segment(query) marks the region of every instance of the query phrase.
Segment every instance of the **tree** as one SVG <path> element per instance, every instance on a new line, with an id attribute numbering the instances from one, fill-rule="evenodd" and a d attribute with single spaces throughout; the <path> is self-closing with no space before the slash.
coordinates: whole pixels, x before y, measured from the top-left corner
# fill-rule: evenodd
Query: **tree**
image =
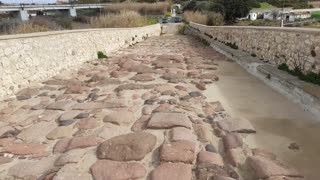
<path id="1" fill-rule="evenodd" d="M 256 0 L 221 0 L 219 1 L 224 7 L 225 11 L 224 16 L 225 14 L 225 20 L 229 21 L 233 21 L 237 18 L 241 18 L 247 16 L 251 9 L 258 5 L 257 4 Z"/>

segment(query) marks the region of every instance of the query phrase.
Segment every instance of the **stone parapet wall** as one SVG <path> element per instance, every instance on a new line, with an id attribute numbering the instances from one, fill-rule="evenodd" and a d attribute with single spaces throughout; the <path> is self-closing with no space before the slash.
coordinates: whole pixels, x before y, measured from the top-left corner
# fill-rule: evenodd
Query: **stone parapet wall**
<path id="1" fill-rule="evenodd" d="M 238 46 L 240 50 L 244 51 L 260 58 L 261 60 L 271 62 L 269 63 L 277 65 L 285 63 L 292 69 L 298 67 L 305 72 L 312 71 L 318 73 L 320 72 L 320 30 L 305 28 L 291 28 L 269 27 L 252 27 L 230 26 L 207 26 L 194 23 L 190 23 L 190 27 L 207 36 L 206 40 L 215 41 L 235 43 Z"/>
<path id="2" fill-rule="evenodd" d="M 0 36 L 0 99 L 7 97 L 18 91 L 22 87 L 26 86 L 34 82 L 38 82 L 56 74 L 63 70 L 70 69 L 76 69 L 86 61 L 96 59 L 97 57 L 97 51 L 101 51 L 107 54 L 120 48 L 126 47 L 141 41 L 151 36 L 158 36 L 162 32 L 159 24 L 138 28 L 102 29 L 96 29 L 61 31 L 37 33 L 17 35 Z"/>

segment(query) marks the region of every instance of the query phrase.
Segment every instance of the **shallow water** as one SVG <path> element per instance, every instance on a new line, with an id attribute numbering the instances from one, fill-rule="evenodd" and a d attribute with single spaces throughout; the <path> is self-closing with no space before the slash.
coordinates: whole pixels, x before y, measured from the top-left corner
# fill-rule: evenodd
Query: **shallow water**
<path id="1" fill-rule="evenodd" d="M 314 117 L 309 113 L 304 111 L 301 107 L 269 87 L 245 71 L 240 66 L 233 62 L 219 62 L 219 66 L 217 74 L 221 80 L 209 86 L 205 92 L 210 101 L 220 100 L 229 114 L 233 117 L 243 117 L 248 119 L 257 130 L 257 135 L 252 135 L 246 138 L 247 142 L 252 148 L 257 147 L 263 148 L 274 153 L 287 164 L 303 172 L 308 180 L 320 180 L 320 117 Z M 291 150 L 287 147 L 295 141 L 301 148 L 298 150 Z"/>

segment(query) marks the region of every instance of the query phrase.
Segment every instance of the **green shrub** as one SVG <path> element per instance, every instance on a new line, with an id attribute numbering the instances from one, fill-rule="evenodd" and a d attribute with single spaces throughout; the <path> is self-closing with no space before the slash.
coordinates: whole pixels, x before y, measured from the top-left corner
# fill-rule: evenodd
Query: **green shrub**
<path id="1" fill-rule="evenodd" d="M 60 18 L 56 20 L 56 23 L 62 27 L 62 28 L 67 29 L 72 29 L 72 19 L 70 18 Z"/>
<path id="2" fill-rule="evenodd" d="M 204 33 L 204 35 L 209 36 L 207 37 L 213 38 L 213 36 L 207 33 Z"/>
<path id="3" fill-rule="evenodd" d="M 97 53 L 98 59 L 108 58 L 108 56 L 103 53 L 104 52 L 98 51 Z"/>
<path id="4" fill-rule="evenodd" d="M 185 33 L 185 26 L 186 25 L 182 24 L 178 26 L 178 34 L 184 35 Z"/>
<path id="5" fill-rule="evenodd" d="M 294 76 L 296 76 L 301 80 L 312 83 L 320 85 L 320 73 L 317 74 L 313 72 L 308 72 L 307 74 L 303 74 L 301 70 L 297 67 L 293 70 L 289 69 L 288 65 L 284 63 L 283 63 L 278 66 L 278 69 L 285 71 Z"/>

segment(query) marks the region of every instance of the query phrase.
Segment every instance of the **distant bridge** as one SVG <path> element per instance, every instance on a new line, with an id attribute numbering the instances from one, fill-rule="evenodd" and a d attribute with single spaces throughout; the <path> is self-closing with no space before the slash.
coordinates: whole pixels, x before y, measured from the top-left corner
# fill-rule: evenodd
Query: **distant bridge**
<path id="1" fill-rule="evenodd" d="M 25 21 L 29 20 L 29 15 L 28 11 L 39 11 L 58 10 L 68 10 L 69 14 L 69 16 L 74 17 L 78 16 L 76 10 L 79 9 L 98 9 L 105 8 L 103 7 L 114 5 L 110 3 L 107 4 L 46 4 L 38 5 L 40 4 L 32 5 L 1 5 L 0 8 L 0 12 L 18 12 L 20 20 Z"/>

